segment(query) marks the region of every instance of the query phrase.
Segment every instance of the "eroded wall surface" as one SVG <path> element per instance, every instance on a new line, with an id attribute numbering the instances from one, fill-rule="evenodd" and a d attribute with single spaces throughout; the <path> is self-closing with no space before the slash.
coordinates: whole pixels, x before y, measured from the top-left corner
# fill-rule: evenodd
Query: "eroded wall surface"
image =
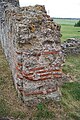
<path id="1" fill-rule="evenodd" d="M 61 85 L 62 81 L 62 68 L 61 68 L 63 61 L 63 56 L 61 51 L 61 47 L 60 38 L 61 37 L 60 30 L 60 26 L 57 24 L 53 22 L 49 15 L 47 15 L 46 11 L 44 6 L 37 5 L 33 6 L 23 7 L 21 8 L 12 4 L 8 3 L 8 7 L 5 10 L 3 16 L 4 20 L 5 21 L 1 23 L 1 42 L 6 56 L 9 62 L 13 77 L 16 89 L 17 89 L 18 95 L 25 103 L 37 103 L 46 99 L 54 99 L 59 100 L 60 96 L 59 86 Z"/>
<path id="2" fill-rule="evenodd" d="M 76 38 L 70 38 L 68 39 L 61 44 L 62 50 L 65 56 L 68 55 L 79 55 L 80 53 L 80 39 Z"/>

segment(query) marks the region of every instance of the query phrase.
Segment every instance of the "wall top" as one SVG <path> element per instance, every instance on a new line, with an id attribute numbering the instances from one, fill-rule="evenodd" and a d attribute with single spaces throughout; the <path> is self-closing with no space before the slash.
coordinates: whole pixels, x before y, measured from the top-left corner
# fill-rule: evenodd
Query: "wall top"
<path id="1" fill-rule="evenodd" d="M 3 14 L 6 8 L 9 8 L 10 5 L 14 7 L 19 7 L 19 0 L 0 0 L 0 18 L 1 20 L 3 18 Z"/>
<path id="2" fill-rule="evenodd" d="M 3 4 L 8 3 L 12 3 L 12 5 L 19 6 L 19 0 L 0 0 L 0 4 L 5 3 Z"/>

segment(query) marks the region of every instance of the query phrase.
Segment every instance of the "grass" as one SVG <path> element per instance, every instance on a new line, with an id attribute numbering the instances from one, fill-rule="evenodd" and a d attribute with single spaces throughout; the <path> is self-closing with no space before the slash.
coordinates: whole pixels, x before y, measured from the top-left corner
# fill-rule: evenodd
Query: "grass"
<path id="1" fill-rule="evenodd" d="M 63 87 L 62 88 L 63 90 L 62 90 L 62 94 L 64 95 L 65 92 L 63 92 L 67 90 L 68 94 L 70 94 L 71 95 L 71 100 L 73 98 L 74 100 L 80 101 L 80 83 L 77 82 L 73 82 L 73 83 L 67 83 L 63 85 Z M 69 96 L 67 96 L 67 93 L 65 97 L 68 98 Z M 67 89 L 68 89 L 68 90 Z"/>
<path id="2" fill-rule="evenodd" d="M 80 40 L 80 33 L 79 30 L 80 32 L 80 27 L 74 27 L 75 23 L 77 23 L 78 20 L 74 20 L 64 19 L 54 19 L 54 21 L 61 25 L 61 29 L 62 39 L 61 37 L 62 42 L 69 38 L 79 38 Z"/>
<path id="3" fill-rule="evenodd" d="M 35 115 L 34 120 L 44 120 L 42 119 L 46 120 L 53 119 L 54 120 L 55 116 L 54 117 L 54 112 L 49 111 L 48 108 L 43 104 L 41 103 L 37 105 L 37 111 Z"/>
<path id="4" fill-rule="evenodd" d="M 80 56 L 67 56 L 66 59 L 63 69 L 63 72 L 68 75 L 71 77 L 69 78 L 73 81 L 70 83 L 66 83 L 62 86 L 61 90 L 62 94 L 62 99 L 61 103 L 63 107 L 65 112 L 66 112 L 66 118 L 70 120 L 80 120 Z"/>
<path id="5" fill-rule="evenodd" d="M 62 39 L 61 37 L 62 41 L 64 41 L 68 38 L 80 38 L 80 32 L 77 31 L 80 31 L 80 27 L 75 27 L 72 25 L 62 25 L 61 27 Z"/>
<path id="6" fill-rule="evenodd" d="M 80 82 L 80 56 L 78 55 L 76 56 L 68 56 L 66 57 L 66 61 L 63 68 L 63 72 L 66 74 L 70 74 L 75 80 L 76 82 L 76 80 Z"/>
<path id="7" fill-rule="evenodd" d="M 7 102 L 3 99 L 0 99 L 0 117 L 4 116 L 5 117 L 9 114 L 10 110 L 6 103 Z"/>
<path id="8" fill-rule="evenodd" d="M 62 25 L 73 25 L 74 27 L 74 24 L 78 22 L 78 20 L 70 19 L 58 19 L 54 18 L 54 21 L 59 24 Z"/>
<path id="9" fill-rule="evenodd" d="M 67 56 L 66 59 L 65 63 L 63 67 L 63 72 L 67 75 L 68 75 L 72 82 L 66 82 L 61 88 L 62 96 L 61 101 L 57 102 L 51 101 L 46 101 L 46 103 L 41 103 L 36 106 L 30 107 L 25 106 L 17 97 L 17 94 L 15 89 L 13 85 L 11 72 L 9 68 L 8 62 L 7 62 L 2 50 L 1 45 L 0 46 L 0 117 L 12 117 L 16 120 L 16 119 L 25 120 L 80 120 L 80 56 Z M 73 35 L 78 36 L 80 37 L 80 36 L 77 32 L 80 28 L 73 28 L 73 26 L 74 20 L 73 22 L 67 21 L 59 21 L 61 22 L 63 38 L 62 39 L 63 42 L 66 38 L 69 38 L 71 34 L 71 37 L 73 37 Z M 70 31 L 72 30 L 73 32 Z M 76 35 L 75 33 L 76 32 Z"/>
<path id="10" fill-rule="evenodd" d="M 64 119 L 68 118 L 66 119 L 73 120 L 80 120 L 80 83 L 76 82 L 72 82 L 74 83 L 65 83 L 62 87 L 61 89 L 63 97 L 62 98 L 61 105 L 63 106 L 64 110 L 64 111 L 66 114 L 66 118 Z"/>

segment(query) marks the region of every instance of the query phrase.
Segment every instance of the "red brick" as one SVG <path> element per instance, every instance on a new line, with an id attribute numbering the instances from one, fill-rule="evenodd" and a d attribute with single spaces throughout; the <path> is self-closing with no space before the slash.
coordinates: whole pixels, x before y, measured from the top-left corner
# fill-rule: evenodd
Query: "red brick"
<path id="1" fill-rule="evenodd" d="M 56 78 L 62 78 L 62 75 L 59 75 L 57 74 L 53 76 Z"/>
<path id="2" fill-rule="evenodd" d="M 23 64 L 22 63 L 18 63 L 17 62 L 18 66 L 23 66 Z"/>
<path id="3" fill-rule="evenodd" d="M 39 67 L 37 68 L 33 68 L 29 70 L 32 71 L 41 70 L 45 68 L 43 67 Z"/>
<path id="4" fill-rule="evenodd" d="M 40 77 L 46 76 L 46 77 L 50 75 L 52 75 L 52 73 L 48 73 L 44 74 L 41 74 Z"/>
<path id="5" fill-rule="evenodd" d="M 16 65 L 16 70 L 20 71 L 21 73 L 21 69 L 17 66 Z"/>
<path id="6" fill-rule="evenodd" d="M 15 52 L 18 54 L 22 54 L 22 52 L 18 51 Z"/>
<path id="7" fill-rule="evenodd" d="M 22 81 L 23 79 L 23 77 L 19 77 L 21 76 L 17 74 L 17 78 L 21 79 Z"/>
<path id="8" fill-rule="evenodd" d="M 33 91 L 28 93 L 24 92 L 25 96 L 36 95 L 42 94 L 42 95 L 51 93 L 57 91 L 57 87 L 51 89 L 45 90 L 45 93 L 43 89 L 43 91 Z"/>

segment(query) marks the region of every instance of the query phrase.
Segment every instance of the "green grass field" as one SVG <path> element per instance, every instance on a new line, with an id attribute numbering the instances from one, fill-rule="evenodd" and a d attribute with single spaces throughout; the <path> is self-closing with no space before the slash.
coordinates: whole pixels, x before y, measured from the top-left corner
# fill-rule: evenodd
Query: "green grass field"
<path id="1" fill-rule="evenodd" d="M 55 22 L 61 25 L 61 31 L 62 37 L 61 38 L 62 42 L 69 38 L 80 38 L 80 27 L 74 27 L 75 23 L 77 23 L 78 20 L 74 20 L 70 19 L 72 20 L 66 19 L 54 19 Z"/>
<path id="2" fill-rule="evenodd" d="M 15 119 L 14 120 L 51 120 L 80 120 L 80 55 L 78 56 L 68 56 L 64 59 L 66 60 L 64 65 L 62 69 L 63 69 L 63 71 L 69 78 L 71 82 L 66 82 L 66 83 L 62 85 L 61 90 L 62 96 L 61 101 L 57 102 L 51 101 L 47 101 L 47 102 L 43 104 L 41 103 L 36 106 L 30 107 L 25 106 L 22 102 L 18 99 L 17 94 L 13 85 L 11 72 L 9 68 L 8 62 L 7 62 L 0 44 L 0 118 L 3 117 L 7 117 L 7 116 L 11 118 L 11 117 Z M 74 28 L 73 26 L 75 22 L 75 21 L 60 20 L 59 21 L 55 20 L 61 24 L 62 28 L 61 30 L 63 35 L 62 40 L 63 41 L 71 36 L 72 38 L 73 36 L 74 35 L 80 37 L 80 35 L 75 33 L 74 34 L 74 30 L 76 33 L 80 28 Z"/>

